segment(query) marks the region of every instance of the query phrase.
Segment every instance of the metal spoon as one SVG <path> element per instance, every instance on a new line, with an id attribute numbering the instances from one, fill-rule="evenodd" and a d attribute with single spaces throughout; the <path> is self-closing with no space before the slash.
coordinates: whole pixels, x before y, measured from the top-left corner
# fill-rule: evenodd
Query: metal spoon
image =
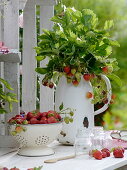
<path id="1" fill-rule="evenodd" d="M 72 155 L 68 156 L 57 158 L 46 160 L 45 159 L 44 163 L 56 163 L 58 161 L 62 160 L 71 159 L 76 157 L 76 155 Z"/>

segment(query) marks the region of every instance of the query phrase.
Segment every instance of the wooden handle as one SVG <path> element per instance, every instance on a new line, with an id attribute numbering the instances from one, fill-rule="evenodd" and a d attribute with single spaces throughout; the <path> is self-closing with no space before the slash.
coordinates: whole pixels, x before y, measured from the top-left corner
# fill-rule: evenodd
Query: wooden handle
<path id="1" fill-rule="evenodd" d="M 75 158 L 75 155 L 72 155 L 63 157 L 57 159 L 58 161 L 63 160 L 74 158 Z"/>

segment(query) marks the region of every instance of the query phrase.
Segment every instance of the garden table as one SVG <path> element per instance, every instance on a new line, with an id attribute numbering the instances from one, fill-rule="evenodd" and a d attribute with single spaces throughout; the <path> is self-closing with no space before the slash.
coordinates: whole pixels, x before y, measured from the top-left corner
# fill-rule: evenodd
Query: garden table
<path id="1" fill-rule="evenodd" d="M 74 151 L 74 150 L 73 146 L 64 146 L 60 144 L 57 143 L 59 142 L 54 142 L 52 145 L 55 151 L 55 154 L 53 155 L 41 157 L 26 157 L 17 155 L 16 152 L 12 153 L 7 153 L 9 154 L 0 157 L 0 166 L 11 168 L 15 166 L 21 170 L 27 170 L 27 168 L 29 168 L 41 166 L 43 165 L 43 166 L 42 170 L 113 170 L 117 168 L 121 167 L 127 164 L 127 151 L 125 151 L 125 155 L 124 158 L 114 158 L 113 156 L 100 160 L 96 160 L 93 158 L 89 158 L 89 156 L 85 155 L 81 155 L 75 158 L 66 160 L 60 161 L 56 163 L 52 163 L 48 164 L 44 163 L 44 160 L 70 155 L 73 155 Z M 127 169 L 127 167 L 124 169 L 125 170 Z M 122 169 L 124 168 L 120 168 L 120 170 Z"/>

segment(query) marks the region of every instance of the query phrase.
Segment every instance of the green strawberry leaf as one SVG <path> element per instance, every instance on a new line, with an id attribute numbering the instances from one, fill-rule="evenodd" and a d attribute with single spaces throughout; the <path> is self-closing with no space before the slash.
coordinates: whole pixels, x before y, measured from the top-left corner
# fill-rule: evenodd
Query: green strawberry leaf
<path id="1" fill-rule="evenodd" d="M 110 75 L 107 75 L 110 80 L 114 81 L 117 85 L 121 87 L 122 85 L 122 81 L 121 80 L 117 75 L 113 74 L 108 74 Z"/>
<path id="2" fill-rule="evenodd" d="M 104 25 L 104 29 L 107 30 L 113 27 L 114 25 L 113 20 L 107 20 Z"/>
<path id="3" fill-rule="evenodd" d="M 60 112 L 63 108 L 64 107 L 63 103 L 63 101 L 59 107 Z"/>
<path id="4" fill-rule="evenodd" d="M 35 69 L 36 72 L 40 74 L 45 74 L 49 71 L 48 70 L 47 68 L 43 68 L 39 67 Z"/>
<path id="5" fill-rule="evenodd" d="M 35 57 L 37 61 L 41 61 L 45 59 L 47 57 L 45 56 L 37 56 Z"/>

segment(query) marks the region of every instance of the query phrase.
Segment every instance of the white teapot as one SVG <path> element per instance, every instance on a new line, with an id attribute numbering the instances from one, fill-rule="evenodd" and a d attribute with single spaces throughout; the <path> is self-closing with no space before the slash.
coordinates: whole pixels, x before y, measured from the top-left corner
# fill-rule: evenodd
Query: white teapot
<path id="1" fill-rule="evenodd" d="M 94 126 L 94 116 L 105 111 L 107 109 L 111 99 L 111 87 L 109 79 L 104 75 L 101 75 L 102 79 L 104 79 L 106 83 L 108 92 L 108 97 L 107 95 L 108 101 L 108 103 L 106 104 L 100 109 L 96 111 L 94 111 L 94 104 L 91 103 L 91 99 L 89 99 L 86 97 L 86 93 L 89 92 L 93 92 L 93 89 L 90 82 L 88 81 L 86 81 L 82 78 L 78 86 L 75 87 L 75 86 L 70 83 L 68 84 L 65 76 L 62 76 L 60 79 L 58 84 L 56 88 L 55 97 L 55 110 L 58 111 L 59 109 L 60 104 L 63 102 L 65 108 L 70 108 L 75 109 L 73 120 L 73 123 L 68 123 L 70 124 L 63 123 L 63 128 L 58 138 L 59 142 L 65 144 L 70 144 L 70 145 L 74 144 L 77 129 L 84 127 L 91 128 Z"/>

